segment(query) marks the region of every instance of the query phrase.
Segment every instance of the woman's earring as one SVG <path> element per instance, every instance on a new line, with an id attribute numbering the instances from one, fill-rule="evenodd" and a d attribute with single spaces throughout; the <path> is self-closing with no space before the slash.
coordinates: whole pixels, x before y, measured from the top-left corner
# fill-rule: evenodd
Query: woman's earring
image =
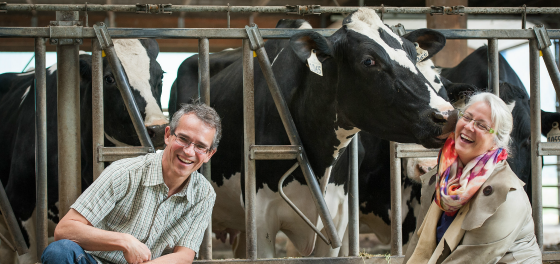
<path id="1" fill-rule="evenodd" d="M 497 149 L 497 148 L 498 147 L 494 146 L 489 150 L 492 151 L 493 151 Z"/>

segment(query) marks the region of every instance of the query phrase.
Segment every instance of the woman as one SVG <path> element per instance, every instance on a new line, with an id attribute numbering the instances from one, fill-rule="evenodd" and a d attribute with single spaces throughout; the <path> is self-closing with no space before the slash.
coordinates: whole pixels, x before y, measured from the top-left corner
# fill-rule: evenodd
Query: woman
<path id="1" fill-rule="evenodd" d="M 459 111 L 459 118 L 454 132 L 448 138 L 439 155 L 437 168 L 422 177 L 422 210 L 416 230 L 408 248 L 404 263 L 541 263 L 541 253 L 535 238 L 531 206 L 523 187 L 524 183 L 517 178 L 506 161 L 513 121 L 509 108 L 500 98 L 490 93 L 480 93 L 471 97 L 463 112 Z"/>

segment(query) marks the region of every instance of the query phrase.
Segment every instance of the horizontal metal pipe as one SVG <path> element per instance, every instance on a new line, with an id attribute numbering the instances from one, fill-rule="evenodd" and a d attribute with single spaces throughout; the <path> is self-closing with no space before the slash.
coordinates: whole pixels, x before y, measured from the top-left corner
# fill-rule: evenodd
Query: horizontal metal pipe
<path id="1" fill-rule="evenodd" d="M 285 6 L 209 6 L 187 5 L 173 5 L 162 10 L 154 5 L 150 5 L 154 9 L 150 8 L 149 13 L 176 12 L 223 12 L 238 13 L 248 13 L 252 12 L 265 13 L 284 13 L 296 11 L 296 8 L 292 8 Z M 526 9 L 522 7 L 464 7 L 464 14 L 522 14 L 525 10 L 527 14 L 560 14 L 560 7 L 548 7 L 544 8 L 534 7 L 527 7 Z M 15 11 L 86 11 L 86 4 L 5 4 L 0 10 Z M 109 5 L 87 4 L 87 12 L 107 12 L 111 11 L 118 12 L 130 12 L 145 11 L 140 9 L 135 5 Z M 432 13 L 431 7 L 383 7 L 385 13 L 418 14 L 428 14 Z M 313 9 L 314 13 L 349 13 L 358 9 L 359 6 L 350 7 L 334 6 L 320 6 Z M 367 7 L 380 13 L 382 7 L 378 6 Z"/>
<path id="2" fill-rule="evenodd" d="M 242 39 L 248 37 L 245 29 L 235 28 L 130 28 L 107 28 L 112 39 L 123 38 L 149 38 L 172 39 L 198 39 L 204 37 L 210 39 Z M 533 30 L 516 29 L 500 30 L 496 29 L 492 30 L 468 29 L 441 29 L 436 31 L 440 32 L 448 39 L 487 39 L 491 38 L 502 39 L 534 39 L 535 35 Z M 50 37 L 50 32 L 49 28 L 43 27 L 0 27 L 0 38 L 23 38 L 42 37 L 46 38 Z M 303 29 L 264 29 L 260 29 L 261 34 L 264 39 L 285 39 L 305 30 Z M 83 28 L 82 34 L 81 38 L 96 38 L 93 28 Z M 331 35 L 338 29 L 314 29 L 312 30 L 326 37 Z M 550 39 L 560 39 L 560 29 L 548 29 L 547 32 Z M 408 33 L 414 30 L 407 30 Z"/>

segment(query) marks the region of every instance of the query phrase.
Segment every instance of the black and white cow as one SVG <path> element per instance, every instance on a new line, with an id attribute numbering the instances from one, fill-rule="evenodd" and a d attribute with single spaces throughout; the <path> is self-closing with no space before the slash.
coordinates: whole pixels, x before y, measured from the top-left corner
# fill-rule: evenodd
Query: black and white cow
<path id="1" fill-rule="evenodd" d="M 452 109 L 451 105 L 441 98 L 416 67 L 416 51 L 413 43 L 396 35 L 385 26 L 372 9 L 361 9 L 347 17 L 342 28 L 327 39 L 315 32 L 307 31 L 295 35 L 289 40 L 270 40 L 265 45 L 267 52 L 270 48 L 279 50 L 271 61 L 274 73 L 291 112 L 313 169 L 318 179 L 336 226 L 342 238 L 347 224 L 346 214 L 338 213 L 346 209 L 347 190 L 343 187 L 348 177 L 331 177 L 331 169 L 355 133 L 360 130 L 368 131 L 376 136 L 389 140 L 420 143 L 428 147 L 438 147 L 444 142 L 440 137 L 445 121 L 439 113 Z M 218 153 L 213 157 L 212 170 L 212 180 L 217 193 L 217 199 L 213 214 L 213 226 L 216 230 L 231 229 L 244 230 L 242 159 L 243 155 L 242 116 L 242 67 L 240 59 L 211 78 L 211 104 L 222 116 L 225 133 Z M 313 251 L 316 235 L 288 206 L 278 194 L 277 185 L 279 179 L 286 170 L 293 165 L 294 161 L 257 161 L 258 257 L 275 257 L 274 246 L 276 233 L 281 230 L 287 235 L 302 255 L 308 255 Z M 289 144 L 260 68 L 255 67 L 255 103 L 257 135 L 257 145 Z M 318 214 L 301 173 L 298 169 L 285 182 L 284 191 L 304 213 L 322 229 Z M 323 77 L 311 72 L 305 64 L 309 56 L 316 56 L 322 65 Z M 421 46 L 429 51 L 442 44 L 426 37 Z M 189 94 L 188 98 L 197 98 L 197 87 L 177 87 L 178 91 L 184 88 Z M 425 30 L 426 35 L 439 33 Z"/>
<path id="2" fill-rule="evenodd" d="M 0 179 L 3 183 L 16 217 L 20 224 L 26 241 L 30 247 L 29 253 L 20 257 L 21 263 L 34 263 L 36 257 L 34 220 L 35 210 L 35 121 L 33 87 L 34 71 L 18 74 L 11 73 L 0 75 L 0 80 L 11 78 L 11 82 L 0 82 L 0 89 L 9 91 L 0 99 L 0 121 L 3 125 L 0 129 Z M 160 99 L 163 71 L 156 60 L 159 50 L 156 40 L 122 39 L 114 41 L 115 49 L 126 72 L 136 102 L 155 146 L 162 146 L 164 129 L 169 122 L 162 112 Z M 105 146 L 141 145 L 125 106 L 108 63 L 104 58 L 103 77 Z M 57 204 L 58 200 L 57 105 L 57 76 L 63 78 L 62 73 L 58 72 L 56 64 L 47 69 L 47 152 L 48 202 L 49 218 L 52 228 L 59 220 Z M 92 134 L 92 109 L 91 56 L 83 54 L 80 57 L 80 116 L 82 183 L 82 191 L 92 183 L 92 163 L 93 157 Z M 0 258 L 4 264 L 15 260 L 15 254 L 4 245 L 1 246 Z M 54 230 L 49 230 L 51 237 Z"/>

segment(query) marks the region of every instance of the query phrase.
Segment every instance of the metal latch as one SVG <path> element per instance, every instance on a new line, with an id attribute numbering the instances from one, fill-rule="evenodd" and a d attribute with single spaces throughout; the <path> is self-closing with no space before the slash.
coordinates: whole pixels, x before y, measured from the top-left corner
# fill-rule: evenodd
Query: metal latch
<path id="1" fill-rule="evenodd" d="M 450 15 L 459 15 L 463 16 L 465 13 L 465 7 L 461 5 L 457 6 L 448 7 L 444 6 L 433 6 L 433 5 L 429 8 L 431 8 L 430 13 L 430 15 L 445 15 L 443 14 Z"/>
<path id="2" fill-rule="evenodd" d="M 401 23 L 397 24 L 399 25 L 391 26 L 391 30 L 396 34 L 400 36 L 402 36 L 406 34 L 406 31 L 404 27 Z"/>
<path id="3" fill-rule="evenodd" d="M 83 27 L 81 21 L 51 21 L 49 27 L 49 39 L 51 44 L 56 45 L 65 45 L 82 44 L 83 32 Z"/>
<path id="4" fill-rule="evenodd" d="M 137 3 L 136 6 L 136 13 L 139 14 L 145 13 L 148 14 L 170 14 L 173 12 L 169 11 L 166 11 L 167 8 L 171 8 L 173 4 L 143 4 Z"/>
<path id="5" fill-rule="evenodd" d="M 249 28 L 249 26 L 245 26 L 246 31 L 248 35 L 248 37 L 250 41 L 251 50 L 255 51 L 260 48 L 264 46 L 264 42 L 257 25 L 253 23 Z"/>
<path id="6" fill-rule="evenodd" d="M 0 13 L 7 13 L 7 2 L 0 2 Z"/>
<path id="7" fill-rule="evenodd" d="M 287 14 L 292 15 L 320 15 L 320 5 L 286 5 L 286 8 L 288 8 Z"/>
<path id="8" fill-rule="evenodd" d="M 546 29 L 541 23 L 541 25 L 537 25 L 533 27 L 533 29 L 535 33 L 538 45 L 538 50 L 543 50 L 552 45 Z"/>

